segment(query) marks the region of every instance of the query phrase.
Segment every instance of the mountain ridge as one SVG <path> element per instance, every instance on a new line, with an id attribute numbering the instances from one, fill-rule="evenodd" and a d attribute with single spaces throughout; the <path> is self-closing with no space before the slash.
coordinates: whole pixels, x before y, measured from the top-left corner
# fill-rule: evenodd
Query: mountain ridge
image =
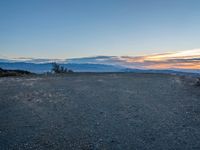
<path id="1" fill-rule="evenodd" d="M 66 64 L 59 64 L 62 66 L 72 70 L 75 72 L 119 72 L 142 73 L 156 73 L 167 74 L 184 75 L 191 76 L 195 77 L 200 76 L 200 73 L 196 72 L 189 71 L 185 72 L 180 70 L 175 70 L 165 69 L 161 70 L 155 69 L 136 69 L 119 66 L 102 64 L 96 64 L 84 63 L 80 64 L 72 63 L 68 63 Z M 53 63 L 45 63 L 39 64 L 24 62 L 1 62 L 0 60 L 0 68 L 11 70 L 25 70 L 30 72 L 42 74 L 41 73 L 51 72 L 52 64 Z"/>
<path id="2" fill-rule="evenodd" d="M 36 73 L 42 73 L 51 71 L 52 63 L 55 62 L 65 67 L 75 71 L 76 72 L 148 72 L 146 73 L 151 72 L 158 73 L 156 72 L 169 73 L 173 73 L 178 72 L 189 73 L 200 74 L 200 70 L 198 69 L 180 69 L 176 68 L 162 69 L 147 69 L 142 67 L 136 63 L 133 64 L 136 66 L 131 66 L 131 64 L 126 63 L 122 60 L 119 58 L 123 58 L 125 57 L 109 56 L 95 56 L 93 57 L 74 58 L 68 59 L 55 59 L 35 58 L 26 58 L 12 59 L 0 58 L 0 67 L 4 68 L 5 69 L 20 69 L 25 70 Z"/>

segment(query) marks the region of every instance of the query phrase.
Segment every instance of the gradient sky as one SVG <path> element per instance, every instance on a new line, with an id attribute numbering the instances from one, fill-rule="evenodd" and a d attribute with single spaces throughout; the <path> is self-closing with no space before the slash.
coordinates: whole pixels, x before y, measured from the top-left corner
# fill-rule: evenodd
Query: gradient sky
<path id="1" fill-rule="evenodd" d="M 116 56 L 135 56 L 180 51 L 190 49 L 200 48 L 200 0 L 0 0 L 0 56 L 13 57 L 57 58 L 66 58 L 105 55 Z"/>

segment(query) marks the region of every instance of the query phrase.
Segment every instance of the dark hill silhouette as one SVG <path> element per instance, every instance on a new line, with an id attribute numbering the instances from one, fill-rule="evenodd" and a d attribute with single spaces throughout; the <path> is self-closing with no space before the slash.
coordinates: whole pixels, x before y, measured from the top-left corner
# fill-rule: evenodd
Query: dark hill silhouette
<path id="1" fill-rule="evenodd" d="M 7 70 L 0 68 L 0 77 L 15 76 L 30 75 L 34 73 L 28 72 L 30 71 L 18 70 Z"/>

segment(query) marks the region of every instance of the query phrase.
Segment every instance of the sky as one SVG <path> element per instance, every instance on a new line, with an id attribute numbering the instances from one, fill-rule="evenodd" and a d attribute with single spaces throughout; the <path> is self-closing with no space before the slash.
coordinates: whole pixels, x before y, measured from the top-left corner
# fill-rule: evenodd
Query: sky
<path id="1" fill-rule="evenodd" d="M 0 0 L 0 57 L 16 58 L 21 57 L 46 58 L 71 58 L 95 56 L 148 56 L 169 53 L 175 53 L 180 54 L 180 51 L 186 51 L 200 48 L 200 1 L 198 0 Z"/>

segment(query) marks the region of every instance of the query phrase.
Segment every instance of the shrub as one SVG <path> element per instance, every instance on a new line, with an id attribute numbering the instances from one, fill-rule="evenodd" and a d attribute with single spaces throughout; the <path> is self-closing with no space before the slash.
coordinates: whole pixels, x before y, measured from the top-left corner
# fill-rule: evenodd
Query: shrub
<path id="1" fill-rule="evenodd" d="M 68 73 L 73 73 L 73 70 L 68 70 Z"/>
<path id="2" fill-rule="evenodd" d="M 57 73 L 71 73 L 74 71 L 71 70 L 67 70 L 69 69 L 62 67 L 64 66 L 60 66 L 60 65 L 56 63 L 52 63 L 52 72 Z"/>

